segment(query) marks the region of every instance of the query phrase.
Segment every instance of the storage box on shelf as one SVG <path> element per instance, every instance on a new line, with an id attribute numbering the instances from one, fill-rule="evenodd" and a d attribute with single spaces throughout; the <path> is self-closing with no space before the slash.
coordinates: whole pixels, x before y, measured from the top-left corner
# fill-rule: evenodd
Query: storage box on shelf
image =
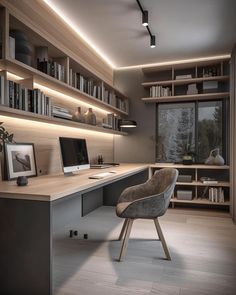
<path id="1" fill-rule="evenodd" d="M 147 103 L 156 102 L 187 101 L 192 100 L 204 100 L 217 99 L 229 97 L 229 59 L 222 59 L 218 60 L 193 63 L 186 63 L 170 66 L 148 67 L 143 69 L 146 81 L 141 84 L 148 89 L 146 93 L 150 95 L 141 99 Z"/>
<path id="2" fill-rule="evenodd" d="M 102 127 L 102 120 L 106 117 L 108 113 L 112 113 L 117 118 L 122 115 L 128 115 L 128 99 L 113 87 L 80 64 L 74 58 L 63 52 L 64 48 L 51 44 L 45 36 L 40 36 L 37 32 L 30 28 L 14 16 L 8 14 L 8 10 L 0 9 L 1 16 L 5 16 L 5 21 L 0 23 L 0 29 L 3 33 L 4 37 L 3 55 L 0 61 L 0 71 L 11 74 L 11 76 L 16 75 L 16 81 L 10 83 L 23 89 L 23 81 L 31 80 L 31 88 L 26 92 L 31 92 L 37 94 L 36 99 L 39 95 L 40 105 L 44 105 L 44 95 L 52 98 L 52 103 L 68 109 L 71 113 L 76 111 L 78 107 L 82 105 L 84 113 L 89 108 L 93 108 L 99 112 L 99 126 L 93 126 L 97 131 L 118 134 L 127 134 L 118 130 L 117 124 L 113 126 L 112 130 L 108 130 Z M 15 98 L 16 104 L 1 102 L 5 114 L 12 114 L 12 110 L 6 111 L 6 107 L 12 107 L 17 109 L 18 116 L 30 118 L 36 120 L 37 116 L 33 116 L 26 113 L 27 109 L 22 103 L 18 104 L 17 98 Z M 44 114 L 44 107 L 35 109 L 28 109 L 28 110 L 38 114 L 41 121 Z M 5 90 L 8 98 L 9 96 L 9 82 L 4 82 Z M 15 48 L 10 48 L 9 37 L 15 39 Z M 76 127 L 77 122 L 71 122 L 65 121 L 65 125 Z M 91 129 L 91 126 L 81 124 L 77 127 Z M 105 93 L 107 88 L 111 94 L 112 98 Z M 59 123 L 53 117 L 50 122 Z M 47 114 L 52 113 L 48 109 Z M 16 55 L 11 53 L 15 51 Z"/>
<path id="3" fill-rule="evenodd" d="M 227 165 L 222 166 L 210 165 L 199 164 L 191 165 L 175 164 L 167 163 L 158 163 L 150 166 L 150 176 L 158 169 L 169 167 L 175 168 L 179 170 L 180 175 L 177 181 L 174 195 L 171 200 L 172 206 L 178 203 L 186 204 L 205 205 L 212 206 L 210 205 L 227 207 L 228 209 L 230 203 L 229 190 L 230 183 L 229 182 L 229 166 Z"/>

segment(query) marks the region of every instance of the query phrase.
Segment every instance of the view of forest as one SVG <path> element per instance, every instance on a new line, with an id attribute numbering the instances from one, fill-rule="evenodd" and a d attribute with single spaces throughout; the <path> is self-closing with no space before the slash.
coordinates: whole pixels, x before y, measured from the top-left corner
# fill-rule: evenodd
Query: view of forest
<path id="1" fill-rule="evenodd" d="M 157 162 L 182 162 L 183 155 L 190 154 L 194 154 L 196 162 L 203 163 L 209 155 L 211 150 L 219 147 L 222 153 L 222 101 L 212 101 L 210 102 L 201 102 L 197 105 L 196 103 L 170 104 L 163 104 L 158 106 L 158 117 L 157 140 Z M 198 108 L 196 113 L 196 107 Z M 196 118 L 195 114 L 198 114 Z M 196 144 L 197 141 L 198 147 Z"/>

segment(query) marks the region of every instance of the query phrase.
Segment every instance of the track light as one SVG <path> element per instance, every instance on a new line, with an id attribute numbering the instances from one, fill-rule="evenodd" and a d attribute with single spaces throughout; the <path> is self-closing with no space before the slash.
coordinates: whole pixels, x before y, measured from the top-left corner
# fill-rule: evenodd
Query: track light
<path id="1" fill-rule="evenodd" d="M 150 38 L 150 46 L 151 48 L 155 48 L 156 46 L 155 36 L 153 35 L 151 35 Z"/>
<path id="2" fill-rule="evenodd" d="M 146 9 L 144 12 L 143 10 L 142 17 L 142 25 L 144 26 L 148 26 L 148 12 Z"/>
<path id="3" fill-rule="evenodd" d="M 150 46 L 151 48 L 155 48 L 156 46 L 155 37 L 152 33 L 149 27 L 148 20 L 148 11 L 143 9 L 143 8 L 139 0 L 136 0 L 137 3 L 139 7 L 141 12 L 142 12 L 142 25 L 146 27 L 147 30 L 149 35 L 150 35 Z"/>

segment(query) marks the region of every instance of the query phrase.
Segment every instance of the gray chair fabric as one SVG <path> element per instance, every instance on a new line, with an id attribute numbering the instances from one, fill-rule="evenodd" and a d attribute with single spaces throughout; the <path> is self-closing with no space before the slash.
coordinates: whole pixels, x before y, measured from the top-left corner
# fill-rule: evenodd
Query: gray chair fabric
<path id="1" fill-rule="evenodd" d="M 163 168 L 163 169 L 156 171 L 150 180 L 142 184 L 133 186 L 128 188 L 123 191 L 118 201 L 116 208 L 116 212 L 117 216 L 125 219 L 120 235 L 119 240 L 120 240 L 124 237 L 121 249 L 120 256 L 118 260 L 122 261 L 125 255 L 132 226 L 134 220 L 139 218 L 142 219 L 153 219 L 159 238 L 161 242 L 167 259 L 172 260 L 157 217 L 159 217 L 164 215 L 169 205 L 171 197 L 172 196 L 178 175 L 178 170 L 171 168 Z"/>
<path id="2" fill-rule="evenodd" d="M 129 218 L 134 219 L 138 218 L 149 219 L 153 219 L 164 215 L 169 205 L 170 200 L 174 190 L 175 185 L 178 175 L 178 170 L 171 168 L 163 168 L 163 169 L 156 171 L 152 178 L 146 182 L 142 184 L 136 185 L 128 188 L 123 191 L 118 201 L 116 209 L 116 213 L 118 217 L 125 218 Z"/>

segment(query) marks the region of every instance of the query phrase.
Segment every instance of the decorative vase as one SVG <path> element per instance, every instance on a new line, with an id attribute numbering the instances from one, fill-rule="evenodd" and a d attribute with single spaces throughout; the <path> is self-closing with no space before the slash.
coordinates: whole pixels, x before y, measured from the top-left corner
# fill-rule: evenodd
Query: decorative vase
<path id="1" fill-rule="evenodd" d="M 96 117 L 92 110 L 92 108 L 87 109 L 89 110 L 84 114 L 85 119 L 85 123 L 88 124 L 92 125 L 96 125 Z"/>
<path id="2" fill-rule="evenodd" d="M 217 148 L 212 150 L 211 149 L 209 157 L 206 159 L 205 164 L 208 165 L 220 165 L 220 166 L 224 165 L 224 161 L 223 157 L 219 154 L 219 148 Z"/>
<path id="3" fill-rule="evenodd" d="M 220 165 L 220 166 L 224 165 L 224 161 L 223 157 L 219 154 L 219 148 L 218 148 L 214 151 L 216 151 L 216 155 L 214 160 L 214 164 L 216 165 Z"/>
<path id="4" fill-rule="evenodd" d="M 72 119 L 73 120 L 81 123 L 85 123 L 85 118 L 83 114 L 81 113 L 81 109 L 82 108 L 78 107 L 76 112 L 73 114 Z"/>

